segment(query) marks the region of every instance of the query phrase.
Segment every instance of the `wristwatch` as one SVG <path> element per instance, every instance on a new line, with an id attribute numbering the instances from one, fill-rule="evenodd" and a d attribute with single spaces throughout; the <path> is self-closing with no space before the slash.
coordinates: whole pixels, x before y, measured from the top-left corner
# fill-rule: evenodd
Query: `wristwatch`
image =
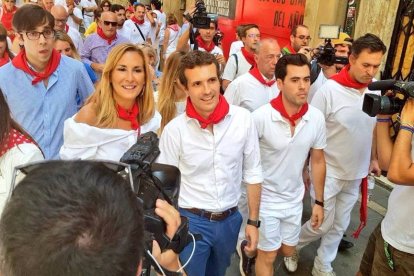
<path id="1" fill-rule="evenodd" d="M 261 223 L 261 221 L 259 220 L 254 220 L 248 219 L 247 222 L 248 225 L 251 225 L 257 227 L 255 228 L 259 228 Z"/>
<path id="2" fill-rule="evenodd" d="M 321 207 L 325 207 L 324 206 L 323 200 L 322 202 L 315 199 L 315 202 L 314 203 L 321 206 Z"/>

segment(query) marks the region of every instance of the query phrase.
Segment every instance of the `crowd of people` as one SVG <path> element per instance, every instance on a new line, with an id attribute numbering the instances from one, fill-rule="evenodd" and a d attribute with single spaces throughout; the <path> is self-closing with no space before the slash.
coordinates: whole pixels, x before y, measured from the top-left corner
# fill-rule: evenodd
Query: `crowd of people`
<path id="1" fill-rule="evenodd" d="M 158 135 L 160 154 L 156 162 L 177 167 L 181 174 L 178 210 L 163 200 L 158 200 L 155 211 L 166 223 L 166 235 L 172 244 L 183 217 L 188 218 L 189 231 L 202 236 L 177 252 L 170 249 L 161 252 L 155 243 L 152 251 L 160 267 L 172 275 L 225 275 L 234 251 L 239 254 L 241 275 L 250 275 L 273 275 L 276 257 L 283 254 L 286 270 L 294 273 L 299 265 L 300 250 L 313 241 L 321 239 L 312 270 L 313 276 L 334 276 L 333 264 L 338 252 L 353 245 L 343 238 L 360 192 L 367 185 L 366 176 L 388 171 L 390 179 L 397 184 L 389 199 L 388 211 L 383 221 L 372 234 L 357 275 L 410 275 L 414 269 L 414 225 L 409 218 L 414 179 L 411 142 L 414 131 L 414 100 L 408 100 L 401 114 L 401 127 L 394 144 L 388 132 L 391 119 L 388 115 L 369 116 L 361 110 L 365 93 L 381 93 L 368 90 L 368 84 L 374 81 L 387 48 L 378 36 L 368 33 L 354 40 L 344 33 L 332 41 L 337 56 L 348 59 L 348 64 L 326 64 L 313 58 L 308 27 L 300 24 L 293 28 L 287 45 L 280 45 L 275 38 L 261 38 L 260 27 L 252 22 L 237 26 L 237 38 L 226 61 L 221 45 L 213 40 L 219 23 L 213 17 L 208 28 L 193 29 L 185 17 L 182 27 L 174 14 L 164 14 L 160 0 L 152 0 L 151 5 L 107 0 L 97 3 L 93 0 L 60 0 L 26 4 L 16 8 L 14 0 L 3 0 L 0 15 L 0 187 L 0 241 L 1 269 L 4 275 L 140 275 L 144 249 L 143 206 L 134 194 L 134 186 L 119 175 L 112 167 L 143 133 L 154 132 Z M 303 208 L 311 208 L 311 218 L 302 225 Z M 310 192 L 311 206 L 303 205 L 305 191 Z"/>

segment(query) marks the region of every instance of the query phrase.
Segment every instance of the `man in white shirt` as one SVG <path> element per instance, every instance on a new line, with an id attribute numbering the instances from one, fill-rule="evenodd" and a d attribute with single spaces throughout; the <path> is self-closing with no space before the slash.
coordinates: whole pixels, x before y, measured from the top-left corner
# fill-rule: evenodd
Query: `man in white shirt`
<path id="1" fill-rule="evenodd" d="M 238 77 L 249 71 L 255 65 L 254 54 L 257 48 L 260 38 L 260 34 L 259 27 L 255 24 L 245 24 L 241 32 L 241 39 L 244 45 L 241 50 L 234 54 L 230 56 L 226 64 L 222 77 L 223 81 L 222 82 L 223 90 L 225 90 L 232 81 Z"/>
<path id="2" fill-rule="evenodd" d="M 352 209 L 357 200 L 362 179 L 366 177 L 369 172 L 379 174 L 380 170 L 378 164 L 375 143 L 372 143 L 375 124 L 375 118 L 370 117 L 362 111 L 362 105 L 365 93 L 371 93 L 367 87 L 378 71 L 382 58 L 386 51 L 386 46 L 378 37 L 372 34 L 367 34 L 354 41 L 349 59 L 349 64 L 338 74 L 329 79 L 316 93 L 311 104 L 324 113 L 327 131 L 327 146 L 325 150 L 327 169 L 324 194 L 325 203 L 324 204 L 325 220 L 319 229 L 313 229 L 309 220 L 302 227 L 299 243 L 297 249 L 299 250 L 314 240 L 321 240 L 314 263 L 312 275 L 317 276 L 331 276 L 336 275 L 331 265 L 336 257 L 340 241 L 349 224 Z M 311 189 L 311 197 L 315 198 L 312 184 Z"/>
<path id="3" fill-rule="evenodd" d="M 156 24 L 150 12 L 146 12 L 145 5 L 140 3 L 135 6 L 134 16 L 131 17 L 131 19 L 126 20 L 124 24 L 125 32 L 128 36 L 127 37 L 132 43 L 137 44 L 142 44 L 146 42 L 151 43 L 150 35 L 151 29 L 151 24 Z M 149 20 L 147 22 L 145 19 L 146 14 Z"/>
<path id="4" fill-rule="evenodd" d="M 312 210 L 312 227 L 317 230 L 323 220 L 323 191 L 326 167 L 323 150 L 326 146 L 326 132 L 324 118 L 321 112 L 307 103 L 307 96 L 310 85 L 310 65 L 306 57 L 300 53 L 282 57 L 278 62 L 275 73 L 278 86 L 281 92 L 277 98 L 253 112 L 253 116 L 259 136 L 259 141 L 264 177 L 260 209 L 260 218 L 263 227 L 258 230 L 260 235 L 256 263 L 256 275 L 273 276 L 273 264 L 280 250 L 284 256 L 293 256 L 299 239 L 305 187 L 302 177 L 302 171 L 310 152 L 313 181 L 315 188 L 315 203 Z"/>
<path id="5" fill-rule="evenodd" d="M 66 8 L 69 15 L 67 23 L 68 25 L 78 31 L 79 31 L 79 26 L 82 24 L 83 20 L 82 12 L 79 8 L 75 6 L 74 1 L 75 0 L 66 0 L 65 5 L 66 3 Z"/>
<path id="6" fill-rule="evenodd" d="M 85 30 L 88 29 L 89 25 L 93 22 L 94 18 L 94 11 L 99 8 L 98 7 L 95 1 L 96 0 L 81 0 L 80 3 L 81 9 L 82 7 L 83 17 L 83 21 L 85 29 Z"/>
<path id="7" fill-rule="evenodd" d="M 247 249 L 255 251 L 257 244 L 259 221 L 258 221 L 262 175 L 257 134 L 250 112 L 242 108 L 228 104 L 224 97 L 220 95 L 220 85 L 218 72 L 219 64 L 213 55 L 200 51 L 192 51 L 183 57 L 179 71 L 179 79 L 188 94 L 186 113 L 175 118 L 164 128 L 160 140 L 160 154 L 158 162 L 173 165 L 179 168 L 181 172 L 181 183 L 179 201 L 180 213 L 189 218 L 190 232 L 202 234 L 202 239 L 196 242 L 194 255 L 192 254 L 193 244 L 189 244 L 180 255 L 181 262 L 186 263 L 190 256 L 192 257 L 186 269 L 187 275 L 207 275 L 224 276 L 235 248 L 242 219 L 237 209 L 237 205 L 240 194 L 240 186 L 243 181 L 247 187 L 249 210 L 249 223 L 246 227 L 246 239 L 250 242 Z"/>
<path id="8" fill-rule="evenodd" d="M 122 6 L 118 4 L 112 4 L 110 10 L 116 14 L 117 18 L 118 25 L 117 28 L 117 32 L 120 36 L 121 35 L 126 38 L 128 37 L 127 29 L 123 27 L 126 20 L 126 12 L 125 7 Z"/>
<path id="9" fill-rule="evenodd" d="M 78 30 L 75 29 L 67 24 L 67 22 L 69 15 L 65 8 L 63 6 L 59 5 L 54 5 L 51 9 L 51 13 L 53 16 L 55 20 L 55 24 L 54 29 L 55 31 L 59 31 L 66 32 L 68 35 L 72 40 L 75 46 L 79 53 L 82 49 L 83 45 L 83 40 Z"/>

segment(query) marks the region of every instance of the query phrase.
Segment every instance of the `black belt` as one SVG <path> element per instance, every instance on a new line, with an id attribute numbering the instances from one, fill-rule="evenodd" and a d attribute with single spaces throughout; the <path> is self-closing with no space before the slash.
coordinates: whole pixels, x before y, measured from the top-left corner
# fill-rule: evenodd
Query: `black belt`
<path id="1" fill-rule="evenodd" d="M 182 208 L 185 210 L 189 212 L 199 216 L 204 217 L 212 221 L 221 221 L 225 219 L 233 213 L 237 211 L 238 209 L 238 207 L 236 206 L 221 212 L 210 212 L 205 210 L 194 208 Z"/>

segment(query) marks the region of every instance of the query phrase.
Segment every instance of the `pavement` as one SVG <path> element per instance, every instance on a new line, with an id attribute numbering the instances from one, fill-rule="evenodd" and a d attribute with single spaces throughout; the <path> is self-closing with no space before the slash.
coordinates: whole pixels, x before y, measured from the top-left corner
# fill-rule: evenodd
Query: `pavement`
<path id="1" fill-rule="evenodd" d="M 339 252 L 336 259 L 333 263 L 333 268 L 337 276 L 346 276 L 355 275 L 358 270 L 368 239 L 371 233 L 380 222 L 385 214 L 388 202 L 388 198 L 394 184 L 390 183 L 385 177 L 376 178 L 376 183 L 371 200 L 368 205 L 368 219 L 366 227 L 362 231 L 358 239 L 351 238 L 352 233 L 359 227 L 359 215 L 360 201 L 353 207 L 350 225 L 346 233 L 348 240 L 354 243 L 355 246 L 343 252 Z M 288 275 L 307 276 L 311 275 L 315 255 L 320 241 L 316 241 L 301 250 L 298 270 L 294 273 L 288 273 L 284 267 L 283 260 L 279 255 L 274 266 L 274 275 L 283 276 Z M 226 276 L 236 276 L 240 275 L 239 270 L 239 259 L 236 253 L 232 258 L 232 262 L 227 271 Z M 304 207 L 303 221 L 307 221 L 310 216 L 310 201 L 309 196 L 305 196 Z"/>

